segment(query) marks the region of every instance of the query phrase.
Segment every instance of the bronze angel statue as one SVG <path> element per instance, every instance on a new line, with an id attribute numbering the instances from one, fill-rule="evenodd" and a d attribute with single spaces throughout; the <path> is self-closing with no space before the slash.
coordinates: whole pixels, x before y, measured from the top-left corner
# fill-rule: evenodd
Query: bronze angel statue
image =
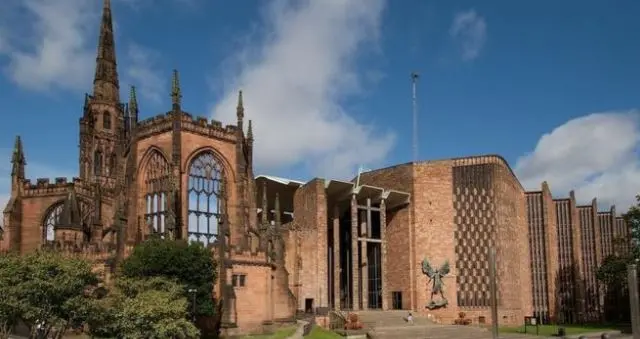
<path id="1" fill-rule="evenodd" d="M 442 278 L 447 275 L 450 271 L 449 262 L 445 261 L 443 265 L 440 268 L 434 269 L 426 258 L 422 262 L 422 272 L 429 278 L 427 284 L 431 283 L 431 289 L 430 300 L 426 307 L 426 308 L 431 309 L 435 309 L 446 306 L 449 303 L 444 295 L 443 287 L 444 285 Z M 434 296 L 438 296 L 439 294 L 440 300 L 434 300 Z"/>

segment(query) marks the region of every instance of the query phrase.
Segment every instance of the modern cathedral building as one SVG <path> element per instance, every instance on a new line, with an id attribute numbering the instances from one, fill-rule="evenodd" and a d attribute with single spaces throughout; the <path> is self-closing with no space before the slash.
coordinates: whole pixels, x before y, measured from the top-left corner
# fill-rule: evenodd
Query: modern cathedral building
<path id="1" fill-rule="evenodd" d="M 292 319 L 299 310 L 324 315 L 330 310 L 380 310 L 401 309 L 428 314 L 442 322 L 451 322 L 462 311 L 475 322 L 490 322 L 489 273 L 489 249 L 496 249 L 499 316 L 502 323 L 520 323 L 525 315 L 571 322 L 598 320 L 603 310 L 603 288 L 595 279 L 595 270 L 606 256 L 629 249 L 629 230 L 614 208 L 601 213 L 596 201 L 579 207 L 572 192 L 566 199 L 554 199 L 546 182 L 539 191 L 526 192 L 503 157 L 491 155 L 409 163 L 365 172 L 352 181 L 315 179 L 305 183 L 269 176 L 253 176 L 253 137 L 251 121 L 246 121 L 241 92 L 238 98 L 236 125 L 223 126 L 220 122 L 194 117 L 182 109 L 181 90 L 175 71 L 171 94 L 173 104 L 169 112 L 141 121 L 134 89 L 126 104 L 120 98 L 110 1 L 104 0 L 93 92 L 86 95 L 79 127 L 79 176 L 68 182 L 65 178 L 28 180 L 25 176 L 25 152 L 18 136 L 12 158 L 11 197 L 4 211 L 4 229 L 0 248 L 25 253 L 48 245 L 101 261 L 113 257 L 121 261 L 134 245 L 152 233 L 200 242 L 210 247 L 220 269 L 214 295 L 224 301 L 224 325 L 236 332 L 250 332 L 275 321 Z M 426 273 L 433 274 L 437 268 L 443 291 L 435 294 Z M 422 266 L 425 258 L 431 269 Z"/>

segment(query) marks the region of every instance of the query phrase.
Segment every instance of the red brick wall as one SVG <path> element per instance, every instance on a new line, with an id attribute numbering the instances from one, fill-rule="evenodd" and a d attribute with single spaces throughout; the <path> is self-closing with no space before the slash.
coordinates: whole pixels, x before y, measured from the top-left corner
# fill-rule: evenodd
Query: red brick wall
<path id="1" fill-rule="evenodd" d="M 386 243 L 386 251 L 387 259 L 386 272 L 382 272 L 385 277 L 388 286 L 384 287 L 385 293 L 384 297 L 388 303 L 388 307 L 392 307 L 392 292 L 402 292 L 402 303 L 403 309 L 411 309 L 412 283 L 411 271 L 412 235 L 413 229 L 411 221 L 411 208 L 406 206 L 387 213 Z M 364 173 L 360 176 L 360 184 L 381 187 L 409 193 L 413 192 L 413 165 L 406 164 Z"/>
<path id="2" fill-rule="evenodd" d="M 314 307 L 328 307 L 327 258 L 328 239 L 327 228 L 327 204 L 323 179 L 314 179 L 298 189 L 294 196 L 295 221 L 300 233 L 300 257 L 302 265 L 299 274 L 299 282 L 298 309 L 303 311 L 305 304 L 305 299 L 314 299 Z"/>
<path id="3" fill-rule="evenodd" d="M 233 267 L 228 273 L 229 279 L 235 274 L 242 274 L 246 275 L 246 285 L 243 287 L 234 287 L 235 297 L 235 312 L 238 327 L 241 328 L 243 333 L 254 332 L 260 332 L 265 321 L 273 319 L 275 304 L 273 299 L 272 286 L 272 270 L 270 266 L 264 265 L 254 265 L 234 263 Z M 265 258 L 264 254 L 254 255 L 250 253 L 243 253 L 233 255 L 233 260 L 240 260 L 250 262 L 260 262 L 265 263 Z"/>
<path id="4" fill-rule="evenodd" d="M 543 213 L 544 224 L 546 227 L 546 248 L 545 257 L 546 257 L 548 302 L 549 312 L 550 316 L 557 319 L 557 309 L 558 303 L 556 296 L 558 290 L 556 282 L 558 275 L 559 268 L 558 257 L 559 253 L 558 240 L 558 229 L 556 211 L 551 192 L 547 183 L 543 181 L 542 185 Z"/>

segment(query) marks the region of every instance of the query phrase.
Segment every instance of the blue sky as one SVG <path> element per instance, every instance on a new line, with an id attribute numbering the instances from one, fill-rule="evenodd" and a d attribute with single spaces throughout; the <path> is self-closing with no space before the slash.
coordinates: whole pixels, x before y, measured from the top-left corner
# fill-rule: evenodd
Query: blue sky
<path id="1" fill-rule="evenodd" d="M 411 161 L 411 101 L 410 72 L 416 70 L 422 75 L 418 85 L 420 159 L 435 159 L 492 153 L 504 155 L 527 188 L 537 189 L 543 179 L 549 181 L 555 196 L 566 196 L 570 189 L 576 189 L 579 200 L 586 201 L 597 195 L 604 204 L 630 205 L 640 186 L 639 140 L 640 74 L 640 2 L 629 0 L 605 1 L 485 1 L 369 0 L 277 1 L 165 0 L 112 0 L 121 86 L 124 99 L 130 83 L 138 86 L 142 119 L 170 110 L 169 83 L 172 68 L 180 70 L 184 111 L 232 123 L 237 89 L 245 90 L 246 115 L 255 121 L 257 165 L 261 172 L 299 179 L 321 176 L 350 178 L 360 164 L 372 168 Z M 101 1 L 69 0 L 4 0 L 0 14 L 0 96 L 6 123 L 0 125 L 0 156 L 7 160 L 0 167 L 0 194 L 7 192 L 10 154 L 15 135 L 20 134 L 25 142 L 28 176 L 74 176 L 77 172 L 78 123 L 85 93 L 91 91 Z"/>

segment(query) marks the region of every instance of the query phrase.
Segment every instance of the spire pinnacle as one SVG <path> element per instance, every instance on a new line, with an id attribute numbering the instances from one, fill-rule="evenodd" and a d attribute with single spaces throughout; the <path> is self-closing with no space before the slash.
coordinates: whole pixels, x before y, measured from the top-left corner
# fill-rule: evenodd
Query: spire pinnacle
<path id="1" fill-rule="evenodd" d="M 248 122 L 247 139 L 252 141 L 254 137 L 253 136 L 252 120 L 249 120 Z"/>
<path id="2" fill-rule="evenodd" d="M 129 112 L 131 116 L 137 116 L 138 112 L 138 105 L 136 95 L 136 90 L 135 86 L 131 86 L 130 90 L 129 103 Z"/>
<path id="3" fill-rule="evenodd" d="M 281 226 L 281 216 L 280 205 L 279 194 L 277 191 L 275 197 L 274 217 L 276 226 Z"/>
<path id="4" fill-rule="evenodd" d="M 236 108 L 237 117 L 238 121 L 242 121 L 242 120 L 244 117 L 243 95 L 243 94 L 242 90 L 240 90 L 238 95 L 237 110 Z"/>
<path id="5" fill-rule="evenodd" d="M 100 29 L 97 53 L 93 93 L 94 97 L 100 100 L 110 101 L 113 103 L 119 103 L 119 82 L 118 78 L 112 17 L 111 4 L 110 0 L 103 0 L 103 8 Z"/>
<path id="6" fill-rule="evenodd" d="M 266 226 L 268 222 L 268 210 L 267 189 L 267 185 L 266 181 L 264 181 L 262 187 L 262 209 L 261 220 L 263 225 Z"/>
<path id="7" fill-rule="evenodd" d="M 17 176 L 21 178 L 25 178 L 25 167 L 26 163 L 22 143 L 19 134 L 15 139 L 14 149 L 11 162 L 12 164 L 12 169 L 11 176 Z"/>
<path id="8" fill-rule="evenodd" d="M 172 103 L 175 105 L 180 105 L 181 103 L 181 98 L 182 98 L 179 80 L 179 75 L 178 71 L 174 69 L 173 71 L 172 82 L 172 92 L 171 90 Z"/>

